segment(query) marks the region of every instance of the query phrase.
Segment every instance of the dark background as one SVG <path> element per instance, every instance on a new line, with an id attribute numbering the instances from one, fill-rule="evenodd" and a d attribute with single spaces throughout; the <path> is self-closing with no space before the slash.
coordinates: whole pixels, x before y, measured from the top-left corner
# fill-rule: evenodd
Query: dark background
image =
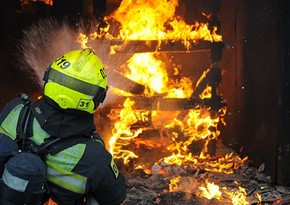
<path id="1" fill-rule="evenodd" d="M 203 10 L 213 9 L 217 12 L 220 23 L 220 31 L 224 40 L 231 48 L 224 49 L 220 64 L 223 70 L 220 92 L 227 103 L 228 110 L 225 118 L 227 125 L 221 128 L 221 136 L 225 145 L 232 148 L 243 156 L 249 156 L 253 166 L 259 166 L 265 162 L 265 172 L 272 177 L 275 183 L 290 186 L 290 126 L 289 122 L 290 112 L 290 52 L 289 48 L 290 26 L 290 6 L 288 0 L 229 0 L 213 1 L 207 0 L 201 1 L 180 0 L 180 11 L 185 10 L 185 18 L 189 21 Z M 1 56 L 0 67 L 0 90 L 1 96 L 0 104 L 2 108 L 6 101 L 14 97 L 20 92 L 24 92 L 34 97 L 40 89 L 28 78 L 26 73 L 17 69 L 16 46 L 22 35 L 21 31 L 37 19 L 47 16 L 55 16 L 59 18 L 68 17 L 72 23 L 80 16 L 84 17 L 89 25 L 94 23 L 94 19 L 98 19 L 114 10 L 120 2 L 116 0 L 98 1 L 55 0 L 52 7 L 37 1 L 24 9 L 17 0 L 12 0 L 1 1 L 1 14 L 0 19 L 1 33 L 0 37 L 1 47 L 0 52 Z M 87 5 L 94 5 L 94 9 Z"/>

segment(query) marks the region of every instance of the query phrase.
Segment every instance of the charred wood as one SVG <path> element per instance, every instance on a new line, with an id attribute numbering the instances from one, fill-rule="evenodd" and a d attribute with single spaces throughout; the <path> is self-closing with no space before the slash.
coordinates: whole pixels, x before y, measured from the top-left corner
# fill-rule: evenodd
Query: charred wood
<path id="1" fill-rule="evenodd" d="M 215 61 L 221 58 L 221 54 L 222 50 L 227 45 L 223 42 L 213 42 L 201 40 L 197 42 L 192 42 L 192 43 L 189 48 L 186 48 L 183 41 L 177 40 L 110 40 L 110 47 L 115 45 L 115 49 L 116 54 L 140 53 L 149 52 L 192 52 L 211 51 L 213 50 L 215 54 L 213 58 L 211 59 Z M 107 41 L 105 40 L 100 40 L 103 41 Z"/>
<path id="2" fill-rule="evenodd" d="M 154 110 L 173 111 L 177 111 L 193 109 L 197 108 L 198 106 L 205 107 L 213 108 L 217 110 L 225 106 L 225 103 L 224 103 L 222 98 L 220 97 L 204 99 L 196 98 L 169 98 L 151 97 L 137 96 L 133 96 L 127 97 L 121 96 L 118 98 L 120 102 L 125 101 L 128 97 L 131 100 L 135 101 L 135 104 L 133 108 L 137 110 L 146 110 L 150 111 Z M 119 103 L 117 104 L 109 105 L 111 109 L 122 109 L 123 105 Z"/>

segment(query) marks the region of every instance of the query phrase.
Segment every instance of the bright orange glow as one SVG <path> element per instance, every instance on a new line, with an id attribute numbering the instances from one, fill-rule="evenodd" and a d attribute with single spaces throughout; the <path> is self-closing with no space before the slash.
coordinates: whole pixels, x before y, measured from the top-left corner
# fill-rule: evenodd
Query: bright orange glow
<path id="1" fill-rule="evenodd" d="M 189 193 L 195 194 L 197 197 L 201 198 L 205 198 L 211 200 L 211 199 L 215 199 L 223 203 L 224 204 L 241 205 L 245 205 L 249 204 L 247 197 L 247 194 L 244 188 L 239 186 L 238 187 L 230 190 L 229 191 L 227 187 L 222 186 L 222 187 L 217 184 L 213 182 L 210 182 L 210 179 L 206 178 L 205 181 L 198 181 L 192 177 L 184 177 L 179 176 L 175 177 L 170 180 L 169 189 L 170 192 L 174 192 L 183 191 Z"/>
<path id="2" fill-rule="evenodd" d="M 48 5 L 53 6 L 53 0 L 20 0 L 20 1 L 22 5 L 26 5 L 30 3 L 30 2 L 34 2 L 38 1 L 43 2 Z"/>
<path id="3" fill-rule="evenodd" d="M 176 177 L 170 180 L 169 189 L 170 192 L 178 191 L 179 189 L 178 183 L 181 177 L 179 176 Z"/>
<path id="4" fill-rule="evenodd" d="M 187 48 L 190 47 L 191 43 L 199 40 L 216 41 L 221 41 L 221 36 L 216 34 L 216 27 L 212 33 L 208 28 L 207 24 L 197 22 L 193 25 L 189 25 L 179 16 L 175 15 L 175 10 L 178 5 L 178 0 L 170 0 L 172 1 L 162 0 L 158 1 L 152 0 L 143 1 L 123 0 L 120 5 L 120 7 L 107 19 L 112 19 L 116 20 L 121 24 L 119 38 L 126 40 L 135 40 L 139 39 L 146 40 L 170 40 L 174 41 L 179 40 L 183 41 Z"/>
<path id="5" fill-rule="evenodd" d="M 169 41 L 173 42 L 177 41 L 181 41 L 187 49 L 191 48 L 196 43 L 201 40 L 216 42 L 222 41 L 222 36 L 216 33 L 217 29 L 215 26 L 212 31 L 209 28 L 207 23 L 202 23 L 196 22 L 191 25 L 186 23 L 181 16 L 175 14 L 176 7 L 179 5 L 178 0 L 162 0 L 158 1 L 154 0 L 142 0 L 138 1 L 128 0 L 123 0 L 118 9 L 114 11 L 111 15 L 105 17 L 104 20 L 108 26 L 99 28 L 98 32 L 95 32 L 89 35 L 91 40 L 99 39 L 103 38 L 109 40 L 123 40 L 126 45 L 126 40 L 147 40 L 150 46 L 150 40 L 164 41 Z M 115 45 L 111 46 L 111 54 L 115 53 L 117 48 L 122 48 L 124 45 Z M 111 22 L 117 22 L 119 25 L 119 30 L 116 36 L 114 27 Z M 158 50 L 157 46 L 156 50 Z"/>
<path id="6" fill-rule="evenodd" d="M 85 34 L 81 33 L 80 33 L 78 38 L 77 41 L 77 42 L 81 44 L 81 46 L 83 49 L 88 47 L 87 44 L 89 40 L 87 36 Z"/>
<path id="7" fill-rule="evenodd" d="M 212 199 L 214 198 L 220 201 L 221 201 L 221 197 L 222 193 L 219 189 L 220 189 L 218 185 L 214 184 L 215 183 L 206 182 L 206 187 L 203 186 L 199 187 L 200 192 L 197 192 L 197 195 L 200 197 L 204 197 L 208 199 Z"/>
<path id="8" fill-rule="evenodd" d="M 114 129 L 112 130 L 113 134 L 109 142 L 110 146 L 110 151 L 115 158 L 121 158 L 123 159 L 125 164 L 126 164 L 131 160 L 129 159 L 138 158 L 138 155 L 131 151 L 122 148 L 130 143 L 132 139 L 136 138 L 143 130 L 142 128 L 134 131 L 130 130 L 130 126 L 137 122 L 139 120 L 146 120 L 146 114 L 147 112 L 144 113 L 140 112 L 134 112 L 132 106 L 134 105 L 134 101 L 131 101 L 128 97 L 127 100 L 123 103 L 124 107 L 121 111 L 119 115 L 120 119 L 114 123 Z"/>
<path id="9" fill-rule="evenodd" d="M 212 91 L 212 87 L 211 86 L 207 86 L 206 89 L 198 96 L 202 99 L 209 98 L 211 98 L 212 94 L 211 96 Z"/>
<path id="10" fill-rule="evenodd" d="M 167 74 L 166 72 L 165 65 L 162 61 L 157 59 L 154 57 L 154 53 L 143 53 L 139 54 L 134 54 L 129 60 L 127 65 L 129 70 L 123 74 L 125 76 L 143 85 L 145 85 L 146 89 L 146 93 L 143 93 L 148 96 L 152 96 L 155 93 L 163 93 L 166 91 L 166 87 L 168 80 Z"/>
<path id="11" fill-rule="evenodd" d="M 246 195 L 247 197 L 247 194 L 244 188 L 240 187 L 238 187 L 238 190 L 234 191 L 225 191 L 225 193 L 231 197 L 232 203 L 234 205 L 246 205 L 250 204 L 247 200 Z"/>
<path id="12" fill-rule="evenodd" d="M 180 81 L 175 81 L 169 80 L 165 63 L 155 57 L 154 53 L 141 53 L 139 54 L 135 54 L 128 60 L 127 69 L 125 69 L 124 76 L 145 86 L 146 89 L 144 93 L 146 97 L 152 96 L 158 94 L 164 94 L 164 98 L 185 98 L 190 97 L 193 91 L 191 79 L 184 77 L 179 80 Z"/>

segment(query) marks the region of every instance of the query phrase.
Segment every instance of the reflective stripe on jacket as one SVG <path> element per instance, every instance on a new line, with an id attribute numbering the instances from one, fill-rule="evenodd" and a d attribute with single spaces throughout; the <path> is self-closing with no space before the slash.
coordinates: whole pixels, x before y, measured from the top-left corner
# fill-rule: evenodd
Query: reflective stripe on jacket
<path id="1" fill-rule="evenodd" d="M 83 176 L 76 173 L 72 172 L 73 169 L 77 164 L 81 158 L 85 150 L 85 145 L 80 143 L 61 151 L 54 155 L 46 155 L 46 163 L 48 167 L 47 180 L 65 189 L 79 194 L 83 194 L 86 192 L 86 188 L 87 178 Z M 0 133 L 6 134 L 14 140 L 16 139 L 16 131 L 18 119 L 23 103 L 15 106 L 13 110 L 9 113 L 3 121 L 0 128 Z M 50 135 L 42 129 L 37 121 L 34 117 L 33 122 L 33 136 L 29 139 L 38 145 L 42 144 Z"/>

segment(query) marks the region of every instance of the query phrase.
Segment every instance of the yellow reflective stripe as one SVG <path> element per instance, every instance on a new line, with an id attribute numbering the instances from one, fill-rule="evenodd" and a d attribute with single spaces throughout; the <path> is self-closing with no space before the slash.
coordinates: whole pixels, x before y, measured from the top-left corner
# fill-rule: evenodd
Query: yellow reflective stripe
<path id="1" fill-rule="evenodd" d="M 114 174 L 116 179 L 117 179 L 119 175 L 119 171 L 117 166 L 114 161 L 112 157 L 110 164 L 112 170 Z"/>
<path id="2" fill-rule="evenodd" d="M 4 130 L 4 129 L 1 125 L 0 127 L 0 133 L 4 134 L 12 138 L 6 130 Z"/>
<path id="3" fill-rule="evenodd" d="M 52 163 L 48 161 L 47 162 L 48 167 L 47 172 L 47 180 L 56 184 L 64 188 L 73 192 L 82 194 L 85 193 L 86 188 L 87 178 L 78 174 L 71 172 L 56 166 Z"/>
<path id="4" fill-rule="evenodd" d="M 84 153 L 86 145 L 84 144 L 77 144 L 73 146 L 63 150 L 60 152 L 54 155 L 47 156 L 47 158 L 52 164 L 56 164 L 62 169 L 69 171 L 73 170 L 74 168 L 80 160 Z"/>
<path id="5" fill-rule="evenodd" d="M 10 112 L 2 123 L 1 125 L 3 130 L 4 130 L 6 134 L 8 134 L 14 141 L 16 137 L 16 130 L 18 119 L 17 121 L 20 112 L 23 106 L 23 104 L 18 104 L 20 105 L 15 106 L 11 112 Z"/>
<path id="6" fill-rule="evenodd" d="M 33 137 L 29 140 L 31 140 L 38 145 L 42 144 L 43 142 L 44 144 L 44 140 L 49 137 L 49 135 L 46 131 L 42 129 L 39 123 L 36 119 L 35 117 L 33 120 Z"/>

